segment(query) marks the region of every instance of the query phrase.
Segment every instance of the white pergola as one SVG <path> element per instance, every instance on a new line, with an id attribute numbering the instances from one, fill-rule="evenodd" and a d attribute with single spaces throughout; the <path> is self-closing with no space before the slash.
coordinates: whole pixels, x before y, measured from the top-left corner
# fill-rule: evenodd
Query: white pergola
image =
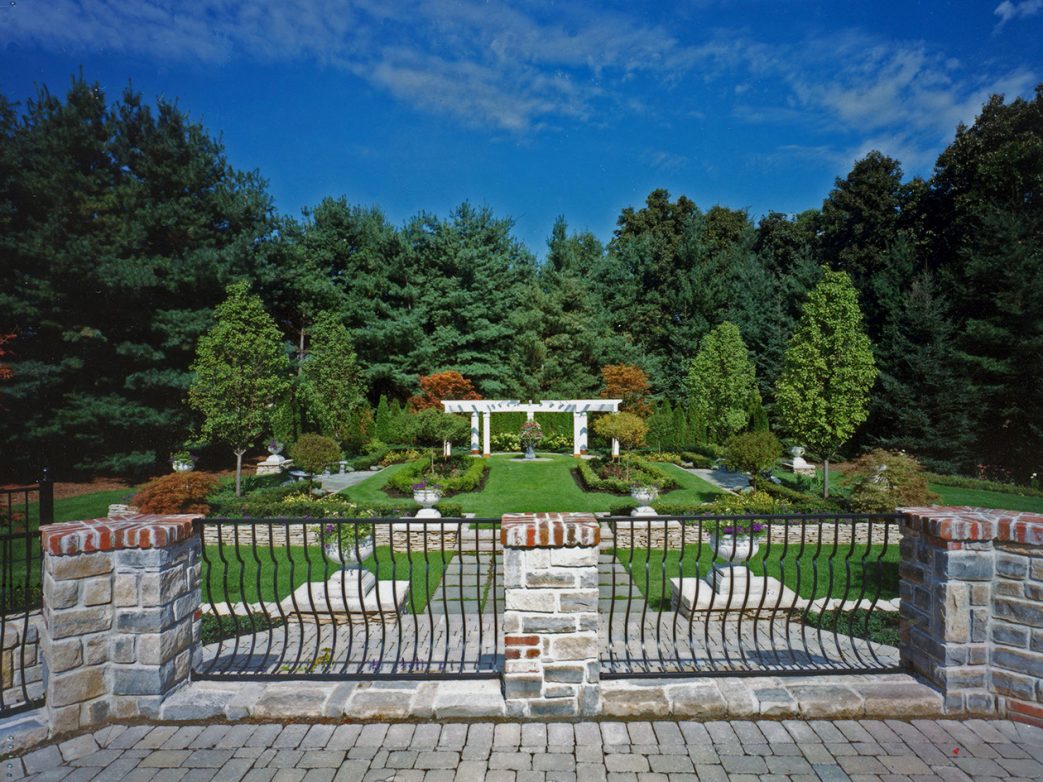
<path id="1" fill-rule="evenodd" d="M 559 400 L 532 402 L 522 402 L 518 400 L 444 400 L 442 404 L 446 413 L 466 413 L 471 415 L 471 452 L 476 455 L 480 453 L 486 457 L 491 456 L 491 414 L 496 413 L 525 412 L 528 420 L 533 420 L 536 413 L 571 413 L 573 417 L 574 456 L 580 456 L 587 453 L 588 435 L 588 414 L 592 412 L 617 412 L 621 399 L 594 399 L 590 400 Z M 482 446 L 479 452 L 479 415 L 482 415 L 481 440 Z M 613 440 L 613 453 L 618 452 L 618 444 Z"/>

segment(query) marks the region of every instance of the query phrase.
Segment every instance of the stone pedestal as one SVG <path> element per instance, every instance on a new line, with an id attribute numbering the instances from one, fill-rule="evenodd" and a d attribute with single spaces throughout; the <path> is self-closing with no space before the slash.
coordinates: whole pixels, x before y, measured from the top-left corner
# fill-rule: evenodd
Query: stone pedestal
<path id="1" fill-rule="evenodd" d="M 598 619 L 598 581 L 597 566 L 600 531 L 596 518 L 590 514 L 506 514 L 501 521 L 501 540 L 504 552 L 505 614 L 504 618 L 505 646 L 504 689 L 508 714 L 517 717 L 574 717 L 595 715 L 600 711 Z"/>
<path id="2" fill-rule="evenodd" d="M 87 729 L 110 719 L 157 718 L 164 700 L 188 680 L 194 651 L 199 649 L 199 613 L 200 541 L 193 533 L 192 516 L 140 516 L 52 524 L 41 529 L 44 562 L 42 647 L 45 665 L 46 707 L 52 735 Z"/>
<path id="3" fill-rule="evenodd" d="M 305 582 L 279 604 L 282 612 L 289 615 L 297 615 L 304 621 L 320 623 L 380 620 L 396 619 L 409 596 L 410 584 L 409 579 L 393 581 L 388 580 L 378 581 L 372 572 L 356 567 L 335 572 L 328 580 L 321 582 Z"/>

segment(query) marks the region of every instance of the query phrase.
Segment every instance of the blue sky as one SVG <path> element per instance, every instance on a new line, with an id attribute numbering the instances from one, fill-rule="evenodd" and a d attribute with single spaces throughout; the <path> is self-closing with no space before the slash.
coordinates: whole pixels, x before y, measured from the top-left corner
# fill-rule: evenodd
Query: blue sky
<path id="1" fill-rule="evenodd" d="M 858 156 L 875 147 L 901 160 L 907 175 L 928 173 L 960 121 L 969 122 L 992 92 L 1028 96 L 1043 77 L 1043 0 L 903 2 L 689 0 L 685 2 L 535 2 L 382 0 L 0 0 L 0 92 L 17 101 L 30 96 L 39 82 L 61 93 L 78 68 L 114 95 L 129 82 L 149 99 L 163 94 L 222 137 L 233 165 L 261 170 L 281 212 L 292 214 L 330 194 L 381 207 L 395 224 L 423 209 L 443 215 L 465 198 L 516 220 L 516 235 L 541 257 L 556 215 L 607 240 L 622 207 L 639 204 L 657 186 L 690 196 L 704 209 L 716 203 L 749 210 L 755 218 L 772 209 L 791 213 L 818 205 Z"/>

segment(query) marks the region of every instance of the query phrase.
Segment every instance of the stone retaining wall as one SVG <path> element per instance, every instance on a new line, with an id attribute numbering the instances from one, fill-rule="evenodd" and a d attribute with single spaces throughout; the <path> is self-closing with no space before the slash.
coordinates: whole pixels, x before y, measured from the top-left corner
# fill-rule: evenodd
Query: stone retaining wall
<path id="1" fill-rule="evenodd" d="M 841 557 L 850 543 L 897 546 L 901 537 L 898 523 L 879 521 L 850 523 L 842 520 L 839 524 L 826 520 L 822 523 L 785 524 L 775 523 L 760 539 L 762 547 L 770 540 L 773 548 L 785 545 L 795 555 L 803 545 L 804 550 L 812 554 L 819 548 L 825 557 L 835 550 Z M 678 520 L 644 519 L 635 517 L 631 520 L 617 520 L 612 523 L 614 534 L 614 546 L 621 549 L 632 548 L 664 549 L 664 542 L 667 549 L 687 548 L 709 543 L 714 525 L 704 522 L 701 531 L 698 522 L 685 521 L 683 532 Z"/>
<path id="2" fill-rule="evenodd" d="M 320 524 L 268 524 L 264 522 L 253 524 L 203 525 L 204 545 L 216 546 L 220 543 L 226 548 L 229 556 L 234 556 L 236 545 L 242 553 L 255 546 L 262 555 L 264 549 L 291 546 L 316 546 L 320 544 Z M 389 538 L 393 538 L 395 549 L 402 551 L 407 551 L 407 539 L 412 551 L 424 551 L 425 545 L 429 551 L 440 550 L 443 545 L 448 549 L 455 549 L 457 545 L 457 535 L 460 525 L 453 522 L 443 529 L 440 521 L 438 528 L 425 531 L 421 521 L 405 522 L 389 524 L 371 524 L 377 546 L 389 546 Z M 468 522 L 463 522 L 465 551 L 475 540 L 475 534 L 470 529 Z"/>
<path id="3" fill-rule="evenodd" d="M 5 616 L 3 620 L 3 635 L 0 647 L 0 686 L 5 707 L 9 707 L 25 702 L 27 694 L 30 701 L 43 694 L 43 660 L 39 639 L 39 628 L 42 623 L 41 611 L 33 611 L 26 618 L 26 614 Z M 26 640 L 22 645 L 23 633 Z"/>

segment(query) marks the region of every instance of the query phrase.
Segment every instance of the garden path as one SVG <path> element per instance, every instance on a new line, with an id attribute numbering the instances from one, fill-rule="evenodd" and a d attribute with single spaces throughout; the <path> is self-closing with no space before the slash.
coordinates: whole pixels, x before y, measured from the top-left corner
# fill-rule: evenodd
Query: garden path
<path id="1" fill-rule="evenodd" d="M 736 493 L 750 486 L 749 478 L 745 474 L 718 468 L 713 469 L 699 468 L 685 468 L 687 472 L 695 475 L 723 490 L 730 493 Z"/>

